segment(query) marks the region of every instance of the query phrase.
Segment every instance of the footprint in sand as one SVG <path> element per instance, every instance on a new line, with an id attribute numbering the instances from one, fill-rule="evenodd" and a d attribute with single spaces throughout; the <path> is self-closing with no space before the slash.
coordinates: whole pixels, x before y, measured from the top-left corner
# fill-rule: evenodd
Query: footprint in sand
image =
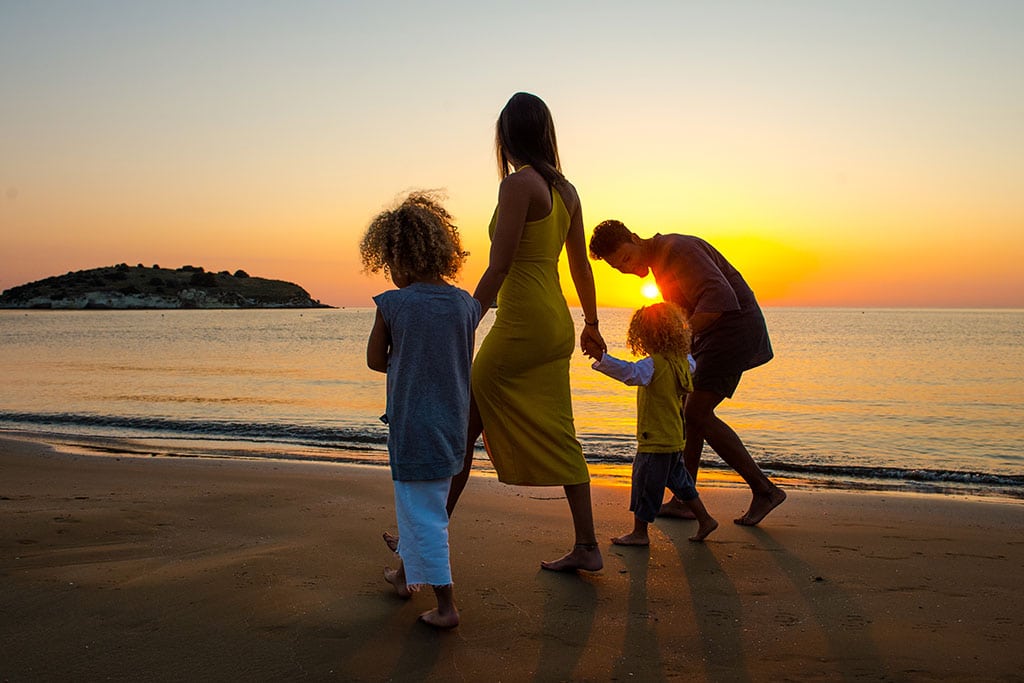
<path id="1" fill-rule="evenodd" d="M 490 608 L 501 610 L 507 610 L 511 609 L 515 606 L 503 596 L 497 589 L 490 588 L 477 589 L 476 592 L 481 601 Z"/>
<path id="2" fill-rule="evenodd" d="M 992 620 L 993 624 L 984 632 L 984 638 L 990 642 L 1006 642 L 1012 640 L 1016 640 L 1010 636 L 1016 633 L 1014 629 L 1015 623 L 1013 619 L 1006 617 L 997 617 Z"/>
<path id="3" fill-rule="evenodd" d="M 705 612 L 705 616 L 709 619 L 713 619 L 721 621 L 733 621 L 731 615 L 723 611 L 719 610 L 712 609 Z"/>
<path id="4" fill-rule="evenodd" d="M 842 620 L 842 625 L 846 628 L 856 630 L 860 630 L 866 628 L 871 623 L 870 620 L 859 614 L 847 614 Z"/>
<path id="5" fill-rule="evenodd" d="M 788 627 L 794 626 L 801 622 L 800 620 L 796 615 L 785 612 L 780 612 L 775 615 L 774 619 L 775 623 L 781 626 Z"/>

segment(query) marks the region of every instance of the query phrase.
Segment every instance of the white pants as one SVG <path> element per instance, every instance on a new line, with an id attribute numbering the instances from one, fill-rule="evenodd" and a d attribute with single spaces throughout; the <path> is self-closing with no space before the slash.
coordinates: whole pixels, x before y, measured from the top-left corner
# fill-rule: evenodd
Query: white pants
<path id="1" fill-rule="evenodd" d="M 452 478 L 424 481 L 394 481 L 396 517 L 400 540 L 397 552 L 403 562 L 407 586 L 412 592 L 424 586 L 447 586 L 452 584 L 452 579 L 449 558 L 447 500 Z"/>

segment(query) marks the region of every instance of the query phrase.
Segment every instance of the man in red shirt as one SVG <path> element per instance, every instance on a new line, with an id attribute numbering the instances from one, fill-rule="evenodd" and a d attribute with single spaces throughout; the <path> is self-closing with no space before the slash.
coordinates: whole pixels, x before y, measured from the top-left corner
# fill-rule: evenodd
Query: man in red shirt
<path id="1" fill-rule="evenodd" d="M 769 480 L 753 459 L 734 430 L 714 414 L 715 409 L 727 397 L 732 398 L 743 372 L 772 360 L 773 352 L 763 315 L 752 291 L 740 274 L 714 247 L 698 237 L 671 234 L 642 239 L 617 220 L 607 220 L 595 227 L 590 243 L 591 258 L 605 261 L 621 272 L 644 277 L 652 271 L 663 297 L 679 305 L 688 315 L 693 337 L 692 353 L 696 362 L 693 392 L 688 396 L 684 409 L 686 436 L 684 460 L 687 469 L 696 481 L 704 441 L 749 484 L 753 497 L 747 511 L 734 522 L 752 527 L 786 499 L 786 493 Z M 687 517 L 689 512 L 682 503 L 674 498 L 662 507 L 661 515 Z"/>

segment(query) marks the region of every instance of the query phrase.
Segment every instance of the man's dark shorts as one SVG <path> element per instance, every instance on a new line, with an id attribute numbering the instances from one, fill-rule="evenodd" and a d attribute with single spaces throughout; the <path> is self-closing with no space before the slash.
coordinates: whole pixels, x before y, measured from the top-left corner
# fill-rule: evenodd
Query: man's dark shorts
<path id="1" fill-rule="evenodd" d="M 694 389 L 709 392 L 721 397 L 732 398 L 739 384 L 742 374 L 726 375 L 714 375 L 700 374 L 698 370 L 693 377 Z"/>
<path id="2" fill-rule="evenodd" d="M 709 328 L 694 338 L 692 353 L 697 366 L 693 376 L 695 390 L 707 391 L 730 399 L 737 388 L 743 372 L 768 362 L 773 356 L 767 329 L 760 311 L 750 314 L 724 314 Z"/>

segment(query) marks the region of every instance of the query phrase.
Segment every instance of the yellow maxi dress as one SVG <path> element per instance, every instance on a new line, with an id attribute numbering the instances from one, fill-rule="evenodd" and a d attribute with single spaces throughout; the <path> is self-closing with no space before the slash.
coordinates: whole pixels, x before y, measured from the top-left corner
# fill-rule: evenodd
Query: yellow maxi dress
<path id="1" fill-rule="evenodd" d="M 498 293 L 496 319 L 476 356 L 472 368 L 472 391 L 482 419 L 485 447 L 502 483 L 540 486 L 588 483 L 589 473 L 574 427 L 569 380 L 569 361 L 575 347 L 575 329 L 559 283 L 558 262 L 569 229 L 570 216 L 558 191 L 552 189 L 552 210 L 546 218 L 526 223 L 513 263 Z M 497 213 L 490 222 L 489 233 L 493 239 Z"/>

